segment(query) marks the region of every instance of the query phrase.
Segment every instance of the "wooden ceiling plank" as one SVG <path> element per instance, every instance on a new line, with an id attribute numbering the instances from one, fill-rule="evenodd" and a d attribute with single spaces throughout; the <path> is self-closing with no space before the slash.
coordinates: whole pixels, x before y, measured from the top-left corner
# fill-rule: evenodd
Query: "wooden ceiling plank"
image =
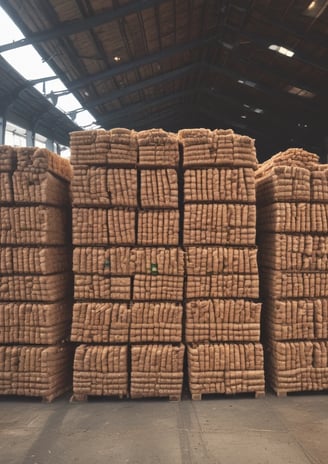
<path id="1" fill-rule="evenodd" d="M 116 9 L 112 9 L 90 17 L 77 20 L 64 22 L 58 26 L 54 28 L 40 32 L 31 34 L 27 37 L 23 39 L 9 43 L 0 46 L 0 53 L 6 51 L 11 50 L 31 44 L 34 44 L 82 32 L 110 22 L 115 21 L 131 14 L 137 13 L 142 10 L 154 7 L 166 1 L 167 0 L 141 0 L 137 2 L 133 2 Z M 6 2 L 2 2 L 3 9 L 6 9 Z"/>

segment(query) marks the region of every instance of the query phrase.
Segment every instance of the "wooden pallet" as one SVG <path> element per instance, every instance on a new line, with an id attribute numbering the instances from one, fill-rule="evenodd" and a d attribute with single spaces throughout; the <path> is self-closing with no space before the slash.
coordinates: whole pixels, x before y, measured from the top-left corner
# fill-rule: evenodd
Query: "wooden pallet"
<path id="1" fill-rule="evenodd" d="M 285 397 L 289 396 L 289 394 L 294 394 L 298 393 L 299 394 L 326 394 L 328 393 L 328 389 L 320 390 L 279 390 L 272 389 L 273 393 L 278 397 L 284 398 Z"/>
<path id="2" fill-rule="evenodd" d="M 115 400 L 116 399 L 120 400 L 127 399 L 133 399 L 131 400 L 140 399 L 145 399 L 143 400 L 152 399 L 162 399 L 166 398 L 171 402 L 177 402 L 181 400 L 181 396 L 175 395 L 164 397 L 156 397 L 152 396 L 148 397 L 141 397 L 130 398 L 129 395 L 120 395 L 106 396 L 108 395 L 102 396 L 98 395 L 78 394 L 73 394 L 70 398 L 70 403 L 75 403 L 88 402 L 88 401 L 91 397 L 96 398 L 102 398 L 111 400 L 111 399 Z"/>
<path id="3" fill-rule="evenodd" d="M 66 390 L 59 394 L 55 394 L 43 396 L 41 397 L 42 403 L 46 403 L 47 404 L 51 403 L 56 399 L 63 395 L 64 393 L 68 391 L 67 388 Z"/>
<path id="4" fill-rule="evenodd" d="M 203 396 L 210 396 L 214 397 L 215 396 L 219 398 L 223 398 L 229 396 L 243 396 L 248 395 L 254 393 L 254 397 L 257 399 L 266 397 L 265 396 L 265 392 L 263 391 L 260 391 L 256 392 L 250 392 L 228 393 L 218 394 L 220 393 L 203 393 L 191 394 L 192 400 L 195 401 L 199 401 L 203 399 Z"/>
<path id="5" fill-rule="evenodd" d="M 43 403 L 48 404 L 61 397 L 70 390 L 70 387 L 66 388 L 59 389 L 56 393 L 52 393 L 47 395 L 25 395 L 17 394 L 19 395 L 13 394 L 0 394 L 0 400 L 13 400 L 17 399 L 21 400 L 38 399 Z"/>
<path id="6" fill-rule="evenodd" d="M 70 398 L 69 402 L 72 403 L 76 403 L 87 402 L 91 398 L 100 398 L 113 400 L 117 399 L 121 400 L 129 398 L 128 394 L 124 395 L 125 394 L 117 395 L 105 395 L 85 394 L 79 394 L 73 393 L 73 394 Z"/>
<path id="7" fill-rule="evenodd" d="M 159 396 L 138 396 L 134 395 L 134 396 L 130 398 L 133 400 L 144 400 L 153 399 L 153 400 L 160 399 L 167 399 L 171 402 L 177 402 L 181 401 L 181 395 L 177 395 Z"/>

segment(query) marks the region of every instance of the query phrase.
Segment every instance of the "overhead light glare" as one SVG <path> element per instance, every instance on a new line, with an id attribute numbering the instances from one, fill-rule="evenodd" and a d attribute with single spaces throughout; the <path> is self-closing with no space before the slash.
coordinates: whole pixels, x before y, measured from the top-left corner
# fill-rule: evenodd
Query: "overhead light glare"
<path id="1" fill-rule="evenodd" d="M 261 108 L 254 108 L 253 111 L 258 114 L 262 114 L 264 110 Z"/>
<path id="2" fill-rule="evenodd" d="M 317 19 L 324 13 L 328 5 L 328 4 L 327 0 L 315 0 L 311 1 L 303 12 L 304 15 L 310 17 Z"/>
<path id="3" fill-rule="evenodd" d="M 250 105 L 246 104 L 243 104 L 244 107 L 248 109 L 250 109 Z"/>
<path id="4" fill-rule="evenodd" d="M 225 48 L 229 50 L 230 50 L 234 49 L 234 45 L 230 43 L 224 41 L 220 43 L 222 44 L 221 45 Z"/>
<path id="5" fill-rule="evenodd" d="M 272 44 L 267 47 L 271 50 L 281 54 L 290 58 L 294 56 L 295 54 L 295 52 L 285 47 L 273 44 Z"/>
<path id="6" fill-rule="evenodd" d="M 245 115 L 241 115 L 242 120 L 243 119 L 246 119 L 248 117 Z"/>
<path id="7" fill-rule="evenodd" d="M 247 80 L 245 81 L 245 85 L 246 85 L 253 88 L 256 87 L 256 83 L 255 83 L 252 81 Z"/>
<path id="8" fill-rule="evenodd" d="M 306 98 L 314 98 L 316 94 L 308 90 L 304 89 L 294 86 L 289 85 L 284 89 L 286 90 L 290 93 L 294 95 L 300 96 Z"/>
<path id="9" fill-rule="evenodd" d="M 118 62 L 122 59 L 118 56 L 114 56 L 114 61 L 116 62 Z"/>
<path id="10" fill-rule="evenodd" d="M 239 83 L 253 88 L 256 87 L 256 83 L 255 83 L 252 81 L 239 79 L 238 82 Z"/>

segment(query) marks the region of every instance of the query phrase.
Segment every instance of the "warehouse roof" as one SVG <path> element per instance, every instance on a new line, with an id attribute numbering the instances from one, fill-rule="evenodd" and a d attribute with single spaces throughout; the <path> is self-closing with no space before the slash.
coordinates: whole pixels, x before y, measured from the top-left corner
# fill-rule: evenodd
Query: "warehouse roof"
<path id="1" fill-rule="evenodd" d="M 173 130 L 189 126 L 232 127 L 239 132 L 255 136 L 259 142 L 269 141 L 274 150 L 274 143 L 298 144 L 314 149 L 313 144 L 324 136 L 327 101 L 327 33 L 328 17 L 327 0 L 230 0 L 143 0 L 139 1 L 119 0 L 37 0 L 6 0 L 2 6 L 23 31 L 26 38 L 0 47 L 0 52 L 27 44 L 33 44 L 45 60 L 51 60 L 52 67 L 70 91 L 74 93 L 83 107 L 92 113 L 99 124 L 106 128 L 122 126 L 138 129 L 157 127 Z"/>
<path id="2" fill-rule="evenodd" d="M 8 120 L 13 123 L 38 133 L 63 145 L 69 146 L 69 132 L 81 129 L 62 112 L 53 105 L 39 92 L 33 87 L 38 81 L 29 81 L 25 79 L 0 56 L 0 114 L 4 114 Z"/>

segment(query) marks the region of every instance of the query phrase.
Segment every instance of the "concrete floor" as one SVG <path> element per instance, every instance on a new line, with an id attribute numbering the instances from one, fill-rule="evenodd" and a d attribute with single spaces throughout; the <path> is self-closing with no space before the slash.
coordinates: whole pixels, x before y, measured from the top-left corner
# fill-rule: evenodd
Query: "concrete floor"
<path id="1" fill-rule="evenodd" d="M 179 403 L 158 400 L 154 401 L 130 401 L 98 400 L 87 403 L 69 404 L 68 397 L 58 400 L 51 404 L 42 404 L 39 400 L 20 399 L 0 400 L 0 464 L 119 464 L 123 463 L 138 464 L 289 464 L 328 464 L 328 398 L 326 394 L 302 395 L 278 398 L 269 394 L 263 399 L 254 399 L 250 397 L 207 399 L 197 402 L 186 400 Z"/>

